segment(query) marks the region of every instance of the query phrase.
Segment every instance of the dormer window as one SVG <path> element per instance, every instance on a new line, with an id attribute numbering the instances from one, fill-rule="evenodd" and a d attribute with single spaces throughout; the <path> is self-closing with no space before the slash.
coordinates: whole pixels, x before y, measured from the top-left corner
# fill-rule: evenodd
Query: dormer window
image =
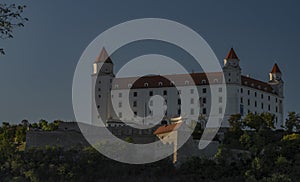
<path id="1" fill-rule="evenodd" d="M 150 85 L 147 83 L 148 82 L 144 83 L 144 87 L 148 87 Z"/>
<path id="2" fill-rule="evenodd" d="M 207 83 L 206 80 L 202 80 L 201 83 L 202 84 L 206 84 Z"/>
<path id="3" fill-rule="evenodd" d="M 173 81 L 171 81 L 171 85 L 175 85 L 175 82 Z"/>
<path id="4" fill-rule="evenodd" d="M 164 84 L 161 82 L 159 82 L 158 85 L 161 86 Z"/>
<path id="5" fill-rule="evenodd" d="M 131 88 L 132 86 L 132 84 L 128 84 L 128 88 Z"/>
<path id="6" fill-rule="evenodd" d="M 186 80 L 185 83 L 185 85 L 189 85 L 189 81 Z"/>
<path id="7" fill-rule="evenodd" d="M 117 84 L 115 84 L 115 88 L 119 88 L 119 85 Z"/>
<path id="8" fill-rule="evenodd" d="M 214 83 L 218 83 L 218 79 L 214 79 Z"/>

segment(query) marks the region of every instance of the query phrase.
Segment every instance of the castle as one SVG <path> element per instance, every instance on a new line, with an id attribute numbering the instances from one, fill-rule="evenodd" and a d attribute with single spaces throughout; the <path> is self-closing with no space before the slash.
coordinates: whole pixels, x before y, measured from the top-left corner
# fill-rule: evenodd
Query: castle
<path id="1" fill-rule="evenodd" d="M 96 125 L 101 125 L 100 118 L 106 126 L 112 121 L 115 126 L 122 125 L 122 121 L 131 122 L 140 122 L 139 118 L 143 118 L 141 125 L 155 125 L 151 121 L 158 115 L 163 114 L 165 119 L 181 116 L 183 117 L 187 115 L 194 116 L 206 124 L 207 118 L 211 116 L 218 118 L 222 128 L 229 127 L 228 118 L 233 114 L 240 114 L 244 116 L 248 113 L 259 113 L 268 112 L 275 115 L 275 127 L 278 129 L 283 127 L 283 119 L 284 83 L 282 79 L 282 74 L 277 64 L 275 64 L 269 74 L 270 77 L 268 82 L 261 81 L 250 77 L 242 75 L 242 70 L 240 66 L 240 60 L 232 47 L 224 59 L 223 72 L 203 73 L 192 73 L 188 75 L 181 74 L 169 75 L 157 75 L 145 76 L 140 78 L 134 77 L 116 78 L 114 72 L 114 64 L 104 47 L 93 64 L 92 81 L 93 86 L 92 91 L 92 123 Z M 164 104 L 167 109 L 163 111 L 150 107 L 156 104 L 151 98 L 156 95 L 160 95 L 164 100 Z M 212 91 L 214 88 L 219 95 L 213 104 Z M 189 99 L 189 103 L 182 103 L 181 98 L 183 95 Z M 217 107 L 217 113 L 212 114 L 211 111 L 212 106 Z M 224 90 L 219 86 L 226 83 L 226 96 Z M 129 106 L 125 103 L 129 96 Z M 191 80 L 186 79 L 187 75 L 193 79 Z M 226 108 L 222 108 L 225 101 L 226 103 Z M 192 81 L 196 85 L 191 85 Z M 210 79 L 206 76 L 209 75 Z"/>

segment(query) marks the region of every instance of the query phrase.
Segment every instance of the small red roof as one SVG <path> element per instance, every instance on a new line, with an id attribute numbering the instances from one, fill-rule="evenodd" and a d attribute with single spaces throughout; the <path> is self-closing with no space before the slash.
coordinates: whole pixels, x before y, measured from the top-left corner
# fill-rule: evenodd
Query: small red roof
<path id="1" fill-rule="evenodd" d="M 227 55 L 225 59 L 238 59 L 238 58 L 233 48 L 231 48 Z"/>
<path id="2" fill-rule="evenodd" d="M 109 56 L 105 48 L 103 47 L 98 57 L 96 58 L 95 63 L 104 62 L 108 63 L 112 63 L 112 61 Z"/>
<path id="3" fill-rule="evenodd" d="M 161 126 L 158 128 L 157 129 L 154 133 L 155 135 L 167 133 L 174 131 L 176 131 L 182 124 L 182 122 L 178 123 L 175 123 L 168 125 Z"/>
<path id="4" fill-rule="evenodd" d="M 281 73 L 281 72 L 277 64 L 275 63 L 271 71 L 271 73 Z"/>

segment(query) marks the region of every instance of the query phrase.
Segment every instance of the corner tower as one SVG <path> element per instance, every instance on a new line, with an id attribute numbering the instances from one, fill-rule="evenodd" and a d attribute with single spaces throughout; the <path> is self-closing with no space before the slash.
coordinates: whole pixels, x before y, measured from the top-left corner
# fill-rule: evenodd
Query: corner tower
<path id="1" fill-rule="evenodd" d="M 100 120 L 101 119 L 105 125 L 106 121 L 112 117 L 111 114 L 110 107 L 111 109 L 111 88 L 112 82 L 115 76 L 113 71 L 114 65 L 105 48 L 102 48 L 102 49 L 99 55 L 93 64 L 93 72 L 91 76 L 92 78 L 92 86 L 93 84 L 92 91 L 92 124 L 102 126 Z"/>
<path id="2" fill-rule="evenodd" d="M 225 80 L 226 78 L 226 83 L 230 83 L 239 84 L 241 83 L 241 74 L 240 61 L 238 57 L 233 48 L 231 48 L 224 60 L 224 65 L 223 69 Z"/>
<path id="3" fill-rule="evenodd" d="M 270 73 L 269 72 L 269 76 L 270 78 L 268 83 L 269 83 L 278 95 L 278 96 L 283 97 L 284 95 L 284 90 L 283 92 L 284 88 L 283 90 L 284 83 L 282 79 L 282 74 L 281 70 L 280 70 L 278 65 L 275 63 Z"/>

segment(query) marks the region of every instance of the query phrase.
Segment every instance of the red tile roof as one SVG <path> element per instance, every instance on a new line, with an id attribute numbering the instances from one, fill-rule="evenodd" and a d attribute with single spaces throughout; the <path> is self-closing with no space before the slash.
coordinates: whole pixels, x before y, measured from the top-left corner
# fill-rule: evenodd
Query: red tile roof
<path id="1" fill-rule="evenodd" d="M 175 123 L 168 125 L 161 126 L 158 128 L 157 129 L 154 133 L 155 135 L 167 133 L 174 131 L 176 131 L 182 124 L 182 122 L 178 123 Z"/>
<path id="2" fill-rule="evenodd" d="M 271 73 L 281 73 L 281 72 L 277 64 L 275 63 L 271 71 Z"/>
<path id="3" fill-rule="evenodd" d="M 261 81 L 245 76 L 241 76 L 241 79 L 242 85 L 253 88 L 267 92 L 272 93 L 273 93 L 273 89 L 268 83 Z"/>
<path id="4" fill-rule="evenodd" d="M 174 87 L 174 85 L 179 86 L 193 86 L 193 82 L 197 85 L 203 85 L 223 83 L 223 76 L 222 72 L 216 72 L 212 73 L 197 73 L 185 74 L 163 75 L 155 75 L 139 77 L 135 77 L 117 78 L 115 79 L 113 84 L 118 85 L 118 89 L 128 89 L 128 85 L 132 84 L 131 88 L 133 89 L 146 88 L 151 88 L 170 87 Z M 147 83 L 146 85 L 144 84 Z"/>
<path id="5" fill-rule="evenodd" d="M 227 55 L 225 59 L 238 59 L 238 58 L 233 48 L 231 48 Z"/>

